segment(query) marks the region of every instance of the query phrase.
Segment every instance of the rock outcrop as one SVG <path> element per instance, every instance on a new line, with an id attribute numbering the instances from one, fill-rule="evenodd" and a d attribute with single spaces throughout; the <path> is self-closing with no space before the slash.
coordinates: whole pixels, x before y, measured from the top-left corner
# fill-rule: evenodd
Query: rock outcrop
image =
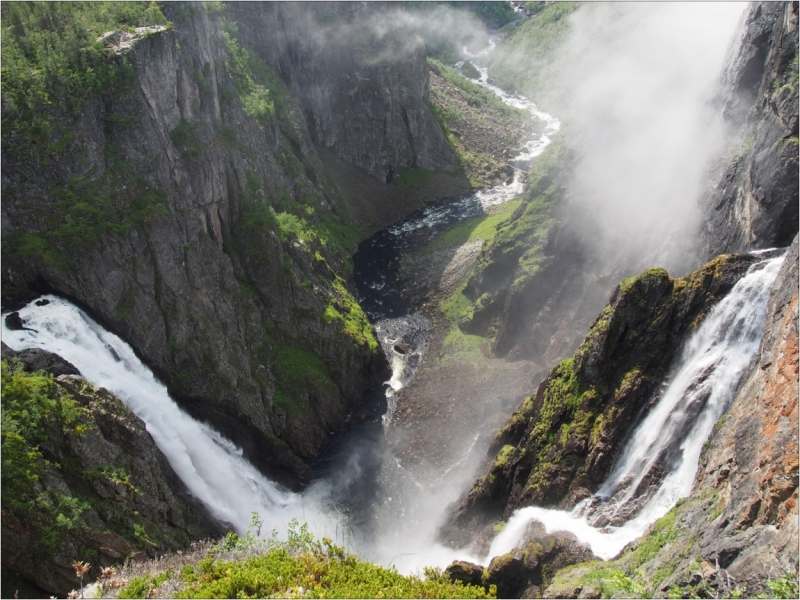
<path id="1" fill-rule="evenodd" d="M 523 537 L 523 543 L 516 549 L 506 554 L 493 558 L 487 568 L 464 561 L 454 561 L 445 571 L 452 581 L 460 581 L 466 585 L 483 585 L 488 591 L 491 586 L 495 586 L 498 598 L 536 598 L 541 597 L 543 589 L 549 585 L 555 572 L 567 566 L 596 559 L 586 544 L 580 542 L 573 534 L 566 532 L 555 532 L 549 535 L 541 523 L 534 521 L 528 527 Z"/>
<path id="2" fill-rule="evenodd" d="M 388 5 L 363 3 L 242 3 L 230 4 L 230 14 L 237 22 L 243 40 L 285 81 L 290 92 L 297 99 L 313 143 L 330 150 L 338 157 L 389 184 L 410 167 L 450 171 L 457 170 L 456 157 L 429 108 L 429 77 L 424 46 Z"/>
<path id="3" fill-rule="evenodd" d="M 532 505 L 570 508 L 596 490 L 606 477 L 624 437 L 641 411 L 656 394 L 676 353 L 710 307 L 727 293 L 755 260 L 752 256 L 728 256 L 722 255 L 684 279 L 671 279 L 663 269 L 653 269 L 621 282 L 606 307 L 598 316 L 577 353 L 553 368 L 534 396 L 528 397 L 497 435 L 488 453 L 494 458 L 486 472 L 460 502 L 451 522 L 442 532 L 444 539 L 458 548 L 470 542 L 476 533 L 500 519 L 507 519 L 516 508 Z"/>
<path id="4" fill-rule="evenodd" d="M 735 133 L 731 148 L 717 185 L 703 200 L 705 250 L 709 258 L 724 252 L 739 252 L 751 249 L 788 246 L 798 230 L 798 61 L 798 4 L 794 2 L 773 3 L 761 2 L 752 4 L 747 11 L 743 36 L 723 75 L 721 92 L 726 116 Z"/>
<path id="5" fill-rule="evenodd" d="M 44 152 L 24 143 L 17 129 L 4 127 L 2 190 L 3 307 L 14 307 L 44 291 L 60 294 L 78 303 L 102 324 L 128 341 L 189 413 L 209 422 L 234 441 L 258 467 L 292 487 L 311 476 L 304 460 L 315 455 L 369 388 L 387 379 L 389 369 L 364 314 L 353 297 L 350 257 L 360 233 L 350 224 L 335 185 L 330 184 L 316 149 L 321 147 L 384 181 L 412 166 L 434 169 L 456 168 L 455 158 L 426 104 L 429 84 L 424 50 L 403 27 L 381 37 L 367 26 L 375 9 L 358 5 L 323 5 L 233 3 L 222 11 L 200 3 L 177 3 L 164 6 L 172 26 L 135 40 L 119 55 L 131 64 L 132 76 L 106 95 L 86 97 L 78 114 L 51 106 L 56 126 Z M 346 26 L 364 39 L 336 38 Z"/>
<path id="6" fill-rule="evenodd" d="M 54 377 L 31 367 L 47 362 L 58 365 L 60 358 L 42 351 L 16 353 L 3 344 L 3 440 L 2 565 L 52 594 L 64 595 L 81 584 L 71 564 L 75 561 L 88 561 L 93 567 L 83 582 L 97 578 L 101 569 L 133 556 L 154 556 L 170 550 L 186 549 L 192 540 L 219 536 L 225 529 L 209 515 L 198 501 L 192 498 L 155 444 L 142 421 L 115 396 L 76 377 L 64 374 Z M 37 372 L 25 375 L 22 368 Z"/>
<path id="7" fill-rule="evenodd" d="M 795 238 L 771 291 L 761 345 L 728 412 L 718 422 L 702 454 L 691 495 L 649 530 L 647 535 L 630 544 L 617 559 L 609 563 L 580 565 L 558 573 L 544 597 L 574 597 L 601 589 L 603 578 L 613 571 L 627 580 L 629 592 L 636 588 L 655 597 L 699 597 L 755 597 L 759 594 L 773 595 L 767 584 L 792 580 L 796 587 L 798 567 L 798 442 L 798 242 Z M 781 593 L 791 593 L 786 586 Z"/>

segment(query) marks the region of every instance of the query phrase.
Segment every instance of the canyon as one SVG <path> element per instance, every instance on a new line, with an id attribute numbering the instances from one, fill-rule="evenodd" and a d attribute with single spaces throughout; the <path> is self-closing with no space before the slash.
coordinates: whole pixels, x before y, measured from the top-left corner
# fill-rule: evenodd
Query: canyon
<path id="1" fill-rule="evenodd" d="M 35 29 L 58 13 L 4 11 L 4 80 L 2 158 L 3 447 L 3 590 L 64 595 L 85 583 L 74 573 L 73 561 L 92 562 L 89 578 L 124 560 L 145 561 L 233 531 L 245 535 L 252 510 L 283 536 L 291 519 L 308 522 L 317 538 L 345 539 L 361 557 L 411 573 L 428 566 L 447 568 L 442 577 L 495 590 L 499 597 L 585 597 L 771 593 L 770 583 L 797 575 L 797 234 L 798 228 L 797 3 L 756 3 L 725 13 L 725 29 L 693 102 L 706 120 L 708 143 L 681 190 L 697 210 L 686 221 L 630 211 L 630 222 L 609 229 L 589 177 L 597 169 L 592 134 L 559 98 L 584 81 L 568 81 L 570 53 L 560 58 L 565 79 L 517 78 L 515 87 L 531 95 L 530 81 L 550 81 L 540 106 L 508 87 L 510 53 L 533 27 L 543 27 L 548 44 L 577 48 L 586 24 L 648 17 L 647 9 L 539 3 L 507 10 L 503 28 L 475 8 L 357 3 L 184 2 L 142 5 L 135 29 L 128 21 L 95 42 L 116 70 L 112 84 L 79 98 L 24 95 L 20 82 L 32 71 L 15 67 Z M 683 423 L 639 481 L 623 469 L 631 441 L 660 410 Z M 713 373 L 727 358 L 716 358 L 679 391 L 671 392 L 704 329 L 725 316 L 708 345 L 717 352 L 726 331 L 744 332 L 721 353 L 738 359 L 718 394 Z M 449 34 L 459 60 L 440 51 L 426 21 L 458 23 Z M 603 507 L 629 485 L 630 494 L 613 515 Z M 689 408 L 660 408 L 673 395 Z M 664 487 L 681 468 L 681 485 Z"/>

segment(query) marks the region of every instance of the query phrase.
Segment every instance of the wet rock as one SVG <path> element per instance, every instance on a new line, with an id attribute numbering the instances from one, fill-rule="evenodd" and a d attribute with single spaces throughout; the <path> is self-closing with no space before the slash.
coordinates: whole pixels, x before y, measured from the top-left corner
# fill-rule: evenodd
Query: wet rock
<path id="1" fill-rule="evenodd" d="M 485 585 L 494 584 L 498 586 L 498 598 L 524 598 L 541 597 L 543 591 L 550 583 L 553 573 L 567 566 L 596 559 L 587 545 L 579 541 L 575 535 L 567 532 L 555 532 L 549 535 L 541 523 L 534 521 L 529 525 L 523 538 L 525 544 L 519 549 L 493 559 L 486 571 L 483 581 Z"/>
<path id="2" fill-rule="evenodd" d="M 466 585 L 481 585 L 484 568 L 480 565 L 465 561 L 454 561 L 445 569 L 445 573 L 450 577 L 451 581 L 459 581 Z"/>
<path id="3" fill-rule="evenodd" d="M 3 359 L 18 359 L 24 366 L 25 370 L 33 372 L 33 371 L 44 370 L 50 372 L 55 376 L 62 375 L 80 375 L 80 373 L 74 365 L 57 355 L 38 348 L 33 348 L 24 350 L 18 353 L 13 350 L 4 343 L 2 343 L 2 353 Z"/>
<path id="4" fill-rule="evenodd" d="M 397 343 L 392 347 L 396 352 L 402 355 L 407 355 L 413 351 L 413 347 L 406 343 Z"/>
<path id="5" fill-rule="evenodd" d="M 483 580 L 486 585 L 497 585 L 497 598 L 516 598 L 521 596 L 521 591 L 526 587 L 528 578 L 521 554 L 517 552 L 513 552 L 493 558 L 487 570 L 486 575 Z"/>
<path id="6" fill-rule="evenodd" d="M 23 322 L 18 312 L 13 312 L 6 315 L 5 319 L 5 323 L 7 327 L 11 330 L 24 330 L 29 329 L 25 327 Z"/>
<path id="7" fill-rule="evenodd" d="M 622 282 L 612 295 L 607 307 L 601 312 L 574 358 L 555 366 L 534 396 L 527 398 L 499 433 L 489 449 L 489 456 L 494 458 L 483 475 L 460 501 L 450 522 L 441 531 L 442 538 L 452 541 L 502 519 L 507 519 L 516 508 L 532 505 L 558 507 L 566 510 L 596 491 L 605 478 L 623 439 L 636 416 L 654 396 L 667 373 L 672 360 L 699 319 L 726 294 L 756 259 L 751 256 L 722 256 L 685 278 L 672 280 L 664 269 L 652 269 Z M 656 468 L 642 486 L 654 484 L 665 470 Z"/>

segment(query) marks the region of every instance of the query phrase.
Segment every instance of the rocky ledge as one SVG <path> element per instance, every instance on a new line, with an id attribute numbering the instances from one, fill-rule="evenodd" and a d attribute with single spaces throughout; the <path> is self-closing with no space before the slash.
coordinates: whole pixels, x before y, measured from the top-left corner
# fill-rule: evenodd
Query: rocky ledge
<path id="1" fill-rule="evenodd" d="M 27 350 L 18 354 L 3 344 L 3 388 L 2 563 L 5 576 L 20 576 L 52 594 L 64 595 L 81 585 L 71 564 L 76 560 L 91 563 L 88 580 L 98 577 L 101 569 L 131 557 L 153 556 L 188 547 L 191 541 L 220 535 L 225 531 L 187 491 L 156 446 L 143 421 L 106 389 L 98 389 L 74 374 L 75 368 L 55 355 L 39 350 Z"/>

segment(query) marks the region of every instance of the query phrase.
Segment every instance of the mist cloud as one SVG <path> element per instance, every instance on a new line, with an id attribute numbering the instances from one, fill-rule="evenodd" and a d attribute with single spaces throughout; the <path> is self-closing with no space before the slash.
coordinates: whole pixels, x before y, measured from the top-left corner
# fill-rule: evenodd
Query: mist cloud
<path id="1" fill-rule="evenodd" d="M 689 248 L 699 220 L 698 200 L 711 158 L 720 153 L 725 136 L 721 120 L 709 102 L 720 75 L 726 53 L 746 5 L 741 3 L 587 4 L 571 16 L 571 32 L 559 53 L 559 64 L 564 65 L 556 76 L 556 87 L 564 91 L 554 109 L 568 127 L 570 145 L 578 151 L 579 159 L 572 184 L 576 209 L 570 213 L 580 215 L 584 239 L 606 249 L 651 254 L 665 239 L 680 240 Z"/>

